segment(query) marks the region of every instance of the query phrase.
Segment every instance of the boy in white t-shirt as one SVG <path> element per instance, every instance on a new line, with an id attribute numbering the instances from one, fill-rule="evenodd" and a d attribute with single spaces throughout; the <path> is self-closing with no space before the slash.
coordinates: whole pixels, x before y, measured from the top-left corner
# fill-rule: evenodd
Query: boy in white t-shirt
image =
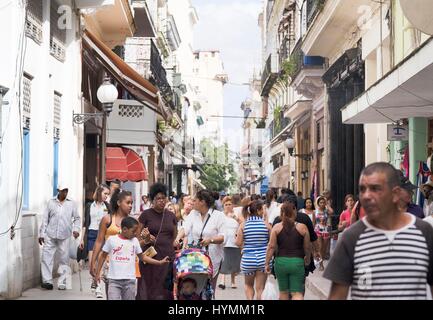
<path id="1" fill-rule="evenodd" d="M 109 254 L 109 269 L 107 277 L 108 279 L 108 300 L 135 300 L 136 290 L 136 285 L 135 264 L 137 255 L 141 261 L 151 264 L 161 265 L 169 262 L 168 256 L 161 260 L 156 260 L 143 254 L 140 244 L 135 236 L 138 228 L 138 221 L 131 217 L 125 217 L 121 223 L 121 234 L 109 237 L 102 248 L 102 252 L 99 258 L 97 275 L 100 275 L 103 263 Z M 100 282 L 100 276 L 98 276 L 97 281 Z"/>

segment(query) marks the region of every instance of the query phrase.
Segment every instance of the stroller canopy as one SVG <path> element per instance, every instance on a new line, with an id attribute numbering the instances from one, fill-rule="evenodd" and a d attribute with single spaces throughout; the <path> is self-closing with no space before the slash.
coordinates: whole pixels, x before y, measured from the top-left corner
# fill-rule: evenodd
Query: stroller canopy
<path id="1" fill-rule="evenodd" d="M 213 273 L 213 269 L 211 260 L 208 254 L 202 249 L 192 248 L 183 250 L 177 254 L 174 263 L 175 270 L 177 279 L 194 274 L 199 274 L 206 275 L 212 277 Z"/>

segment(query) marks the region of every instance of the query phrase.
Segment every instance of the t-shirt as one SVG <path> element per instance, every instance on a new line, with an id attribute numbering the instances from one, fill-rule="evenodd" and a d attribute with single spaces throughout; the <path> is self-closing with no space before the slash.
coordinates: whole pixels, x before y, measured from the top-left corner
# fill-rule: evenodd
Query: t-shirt
<path id="1" fill-rule="evenodd" d="M 108 210 L 104 202 L 100 205 L 97 205 L 94 201 L 90 206 L 89 211 L 90 209 L 90 224 L 88 228 L 90 230 L 99 230 L 99 226 L 102 219 L 108 212 Z"/>
<path id="2" fill-rule="evenodd" d="M 105 243 L 102 250 L 109 254 L 109 270 L 107 275 L 108 279 L 117 279 L 121 280 L 130 279 L 136 279 L 136 268 L 135 270 L 136 255 L 141 254 L 142 250 L 138 241 L 137 238 L 129 239 L 124 238 L 120 235 L 116 235 L 114 236 L 110 236 Z"/>
<path id="3" fill-rule="evenodd" d="M 225 238 L 225 247 L 230 248 L 237 248 L 239 247 L 235 244 L 236 238 L 236 234 L 239 227 L 239 223 L 233 218 L 231 218 L 227 216 L 225 216 L 224 234 Z"/>
<path id="4" fill-rule="evenodd" d="M 408 212 L 412 214 L 421 219 L 423 219 L 425 217 L 423 209 L 419 206 L 415 204 L 411 203 L 408 205 L 407 212 Z"/>
<path id="5" fill-rule="evenodd" d="M 278 203 L 274 201 L 272 201 L 268 209 L 268 221 L 270 224 L 274 224 L 273 223 L 278 216 L 280 216 L 280 207 Z"/>
<path id="6" fill-rule="evenodd" d="M 344 222 L 345 220 L 347 222 L 346 227 L 347 228 L 349 227 L 351 222 L 350 223 L 351 217 L 351 212 L 350 210 L 346 210 L 342 212 L 339 219 L 340 219 L 340 222 Z"/>
<path id="7" fill-rule="evenodd" d="M 403 299 L 427 299 L 427 288 L 426 284 L 433 285 L 433 228 L 427 223 L 410 214 L 411 222 L 399 230 L 388 231 L 379 229 L 373 226 L 364 218 L 354 224 L 343 234 L 323 275 L 326 278 L 336 283 L 351 286 L 351 299 L 374 299 L 378 300 Z"/>

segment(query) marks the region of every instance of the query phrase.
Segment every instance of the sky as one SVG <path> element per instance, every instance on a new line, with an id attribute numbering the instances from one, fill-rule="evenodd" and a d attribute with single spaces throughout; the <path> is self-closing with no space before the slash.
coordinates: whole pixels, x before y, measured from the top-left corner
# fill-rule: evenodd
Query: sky
<path id="1" fill-rule="evenodd" d="M 262 8 L 262 0 L 192 0 L 193 5 L 196 9 L 199 17 L 199 22 L 195 27 L 193 48 L 199 50 L 216 49 L 220 50 L 225 70 L 228 75 L 229 80 L 224 89 L 224 116 L 244 116 L 240 108 L 241 104 L 249 95 L 248 86 L 238 84 L 247 83 L 255 70 L 259 74 L 261 63 L 261 48 L 260 29 L 258 25 L 258 16 Z M 224 118 L 224 135 L 232 151 L 239 152 L 240 146 L 241 129 L 242 119 L 236 119 Z"/>

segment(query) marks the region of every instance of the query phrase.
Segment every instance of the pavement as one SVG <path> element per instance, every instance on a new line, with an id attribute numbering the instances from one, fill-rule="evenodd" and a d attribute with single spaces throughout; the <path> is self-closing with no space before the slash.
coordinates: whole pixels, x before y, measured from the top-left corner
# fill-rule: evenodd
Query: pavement
<path id="1" fill-rule="evenodd" d="M 22 295 L 18 300 L 105 300 L 105 290 L 103 290 L 104 299 L 97 299 L 90 289 L 91 281 L 91 277 L 87 269 L 81 271 L 81 287 L 80 284 L 80 274 L 77 272 L 72 275 L 72 289 L 66 290 L 57 290 L 57 280 L 54 281 L 54 290 L 46 290 L 39 287 L 34 288 L 24 291 Z M 237 289 L 232 289 L 229 285 L 223 290 L 217 287 L 216 294 L 216 300 L 246 300 L 244 289 L 244 280 L 242 274 L 236 277 Z M 314 282 L 309 286 L 306 282 L 306 287 L 305 300 L 319 300 L 324 299 L 323 292 L 315 287 L 320 282 L 316 278 Z M 269 277 L 270 281 L 275 282 L 275 278 Z M 312 279 L 311 274 L 307 279 Z M 317 273 L 314 277 L 317 278 Z"/>
<path id="2" fill-rule="evenodd" d="M 323 277 L 323 271 L 319 271 L 318 268 L 306 278 L 305 287 L 306 285 L 306 290 L 310 291 L 313 295 L 317 297 L 321 300 L 327 300 L 330 291 L 331 285 L 331 281 L 324 278 Z M 325 268 L 326 268 L 328 261 L 325 260 L 324 263 Z"/>
<path id="3" fill-rule="evenodd" d="M 34 288 L 24 291 L 22 295 L 18 300 L 105 300 L 105 290 L 104 286 L 102 292 L 103 290 L 104 299 L 97 299 L 95 295 L 91 291 L 90 287 L 91 285 L 92 279 L 87 268 L 81 271 L 81 286 L 80 283 L 80 272 L 74 273 L 72 276 L 72 289 L 62 290 L 57 290 L 57 279 L 54 280 L 54 290 L 49 290 L 43 289 L 39 287 Z"/>
<path id="4" fill-rule="evenodd" d="M 233 289 L 226 284 L 226 289 L 223 290 L 217 287 L 216 294 L 216 300 L 246 300 L 244 288 L 244 276 L 240 275 L 236 277 L 237 289 Z M 319 296 L 314 292 L 310 289 L 306 288 L 304 299 L 307 300 L 321 300 L 320 296 Z M 267 280 L 274 283 L 278 288 L 278 286 L 274 277 L 270 276 Z M 228 284 L 228 280 L 227 281 Z"/>

